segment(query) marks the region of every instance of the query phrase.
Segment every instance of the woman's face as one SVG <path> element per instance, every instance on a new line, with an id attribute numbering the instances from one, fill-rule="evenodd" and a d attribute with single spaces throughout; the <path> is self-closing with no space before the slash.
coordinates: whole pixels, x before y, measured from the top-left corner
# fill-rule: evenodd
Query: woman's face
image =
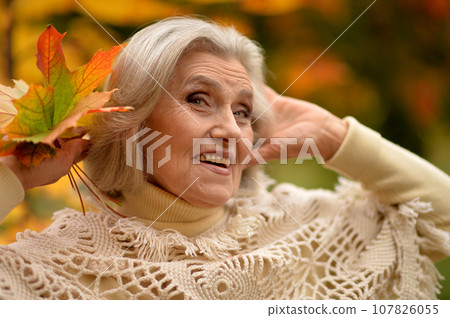
<path id="1" fill-rule="evenodd" d="M 250 79 L 244 67 L 237 60 L 229 59 L 204 52 L 194 52 L 180 58 L 169 83 L 147 121 L 147 127 L 172 137 L 168 142 L 171 146 L 171 159 L 159 168 L 156 163 L 166 156 L 165 145 L 156 148 L 154 155 L 154 167 L 153 174 L 148 176 L 148 181 L 182 198 L 193 205 L 204 207 L 214 207 L 222 205 L 237 192 L 245 165 L 240 164 L 250 151 L 241 139 L 253 142 L 253 133 L 251 125 L 251 114 L 253 107 L 253 91 Z M 209 145 L 204 142 L 200 143 L 200 153 L 194 153 L 194 138 L 211 138 L 218 145 Z M 213 152 L 222 153 L 219 157 L 211 157 Z M 229 164 L 228 160 L 232 159 L 235 154 L 235 164 Z M 190 189 L 184 192 L 191 185 Z"/>

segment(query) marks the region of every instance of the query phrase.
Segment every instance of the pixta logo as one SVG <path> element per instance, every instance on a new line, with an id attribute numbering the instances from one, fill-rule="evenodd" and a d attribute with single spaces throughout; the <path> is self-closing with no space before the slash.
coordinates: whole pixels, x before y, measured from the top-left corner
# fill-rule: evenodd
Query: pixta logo
<path id="1" fill-rule="evenodd" d="M 269 139 L 265 138 L 260 138 L 253 142 L 247 138 L 242 138 L 238 141 L 234 138 L 227 139 L 227 147 L 225 148 L 221 139 L 203 138 L 193 138 L 193 164 L 200 164 L 202 156 L 202 149 L 208 148 L 207 152 L 209 156 L 214 156 L 214 160 L 226 159 L 229 164 L 237 164 L 237 143 L 239 142 L 243 144 L 249 154 L 244 157 L 239 164 L 247 165 L 252 160 L 251 157 L 259 164 L 268 164 L 258 150 L 266 144 L 279 145 L 279 160 L 282 165 L 288 164 L 288 145 L 297 145 L 299 139 L 295 138 L 274 138 Z M 295 164 L 302 164 L 304 160 L 316 160 L 317 164 L 324 164 L 325 162 L 313 138 L 305 138 L 297 155 L 295 162 Z M 214 145 L 215 152 L 212 152 L 209 145 Z"/>
<path id="2" fill-rule="evenodd" d="M 244 165 L 249 163 L 252 156 L 258 164 L 268 164 L 258 150 L 265 144 L 279 145 L 279 159 L 281 164 L 288 164 L 288 154 L 287 150 L 289 145 L 297 145 L 297 138 L 260 138 L 253 143 L 250 139 L 242 138 L 238 140 L 234 138 L 228 138 L 226 147 L 223 145 L 224 139 L 210 138 L 193 138 L 193 164 L 199 164 L 203 161 L 211 163 L 216 163 L 228 166 L 237 163 L 237 143 L 241 142 L 248 151 L 248 154 L 239 163 Z M 172 136 L 166 135 L 161 136 L 161 132 L 152 130 L 146 127 L 135 134 L 126 140 L 126 165 L 144 172 L 144 163 L 147 165 L 145 171 L 149 174 L 153 174 L 154 166 L 154 151 L 172 138 Z M 313 138 L 305 138 L 302 143 L 301 148 L 296 159 L 295 164 L 302 164 L 304 160 L 311 160 L 315 159 L 318 164 L 325 164 L 324 160 Z M 171 160 L 171 146 L 170 144 L 165 147 L 165 156 L 157 162 L 157 167 L 159 168 Z"/>
<path id="3" fill-rule="evenodd" d="M 152 133 L 148 134 L 152 129 L 146 127 L 135 134 L 126 140 L 126 165 L 133 167 L 141 171 L 144 171 L 144 148 L 146 153 L 145 159 L 146 163 L 146 172 L 149 174 L 153 174 L 153 154 L 156 149 L 172 138 L 172 136 L 164 135 L 160 138 L 156 140 L 162 133 L 158 131 L 153 131 Z M 157 162 L 158 169 L 166 163 L 171 160 L 171 147 L 169 144 L 165 149 L 165 156 Z"/>

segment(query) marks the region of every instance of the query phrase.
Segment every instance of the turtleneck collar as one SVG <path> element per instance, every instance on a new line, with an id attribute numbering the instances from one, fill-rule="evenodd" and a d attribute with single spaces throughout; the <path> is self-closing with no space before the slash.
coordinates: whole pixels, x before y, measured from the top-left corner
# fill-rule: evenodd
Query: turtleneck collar
<path id="1" fill-rule="evenodd" d="M 123 204 L 118 211 L 127 216 L 140 218 L 147 224 L 158 230 L 169 229 L 173 229 L 178 231 L 182 234 L 191 237 L 197 236 L 215 224 L 223 218 L 224 214 L 224 207 L 210 208 L 203 208 L 194 206 L 170 193 L 147 182 L 141 191 L 134 193 L 128 193 L 124 190 L 123 195 L 125 199 Z"/>

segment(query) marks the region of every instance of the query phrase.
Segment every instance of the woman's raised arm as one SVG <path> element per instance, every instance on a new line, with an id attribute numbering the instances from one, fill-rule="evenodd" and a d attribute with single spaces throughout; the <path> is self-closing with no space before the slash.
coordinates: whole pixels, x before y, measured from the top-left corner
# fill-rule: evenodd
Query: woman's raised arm
<path id="1" fill-rule="evenodd" d="M 378 133 L 364 126 L 352 118 L 339 119 L 327 111 L 316 105 L 292 98 L 277 95 L 273 90 L 267 89 L 267 96 L 277 117 L 271 128 L 272 135 L 267 137 L 294 137 L 298 139 L 297 145 L 288 145 L 288 158 L 296 158 L 305 138 L 312 137 L 325 161 L 325 166 L 347 177 L 361 182 L 363 187 L 376 193 L 383 202 L 393 205 L 407 202 L 417 198 L 425 202 L 431 202 L 433 212 L 421 214 L 421 218 L 431 221 L 439 228 L 450 232 L 450 177 L 446 174 L 425 160 L 403 148 L 385 139 Z M 264 159 L 268 160 L 280 158 L 280 146 L 276 144 L 264 144 L 258 151 Z"/>

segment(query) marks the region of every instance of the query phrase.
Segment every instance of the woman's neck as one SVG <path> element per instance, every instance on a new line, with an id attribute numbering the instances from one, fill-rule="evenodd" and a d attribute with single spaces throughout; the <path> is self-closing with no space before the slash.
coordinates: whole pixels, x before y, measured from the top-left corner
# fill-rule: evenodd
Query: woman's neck
<path id="1" fill-rule="evenodd" d="M 119 210 L 120 213 L 131 217 L 135 216 L 145 221 L 148 225 L 160 230 L 167 229 L 173 229 L 189 237 L 198 235 L 217 223 L 224 215 L 224 207 L 210 208 L 203 208 L 194 206 L 180 198 L 154 185 L 147 183 L 142 190 L 136 193 L 128 193 L 124 191 L 124 203 Z"/>

